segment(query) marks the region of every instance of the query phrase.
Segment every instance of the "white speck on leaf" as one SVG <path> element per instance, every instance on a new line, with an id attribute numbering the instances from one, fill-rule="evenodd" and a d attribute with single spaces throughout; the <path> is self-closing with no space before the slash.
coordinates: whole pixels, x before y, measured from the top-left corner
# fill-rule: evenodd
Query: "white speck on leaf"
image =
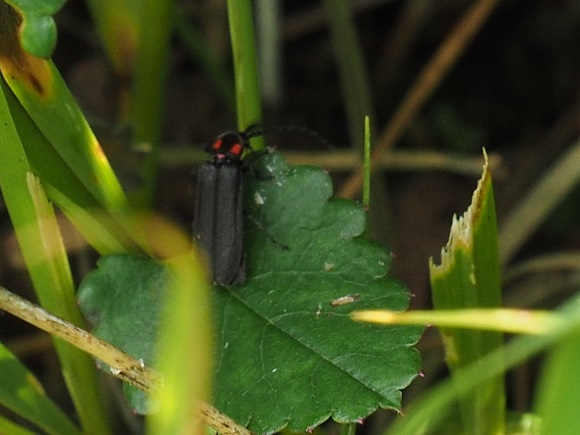
<path id="1" fill-rule="evenodd" d="M 263 205 L 265 201 L 264 200 L 264 199 L 259 192 L 255 192 L 254 195 L 254 203 L 257 205 Z"/>

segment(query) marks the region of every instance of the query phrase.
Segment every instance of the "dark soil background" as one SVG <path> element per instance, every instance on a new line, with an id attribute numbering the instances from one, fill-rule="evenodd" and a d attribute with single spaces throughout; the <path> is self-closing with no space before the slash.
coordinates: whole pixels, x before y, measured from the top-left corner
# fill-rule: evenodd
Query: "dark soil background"
<path id="1" fill-rule="evenodd" d="M 576 140 L 580 129 L 580 4 L 573 0 L 509 0 L 500 2 L 486 23 L 398 142 L 396 149 L 440 152 L 458 156 L 480 158 L 482 147 L 502 160 L 493 170 L 499 223 L 559 155 Z M 371 120 L 377 132 L 382 131 L 424 66 L 473 1 L 459 0 L 426 1 L 422 0 L 352 1 L 359 38 L 363 49 L 376 117 Z M 478 177 L 432 169 L 419 171 L 408 169 L 386 172 L 387 195 L 384 199 L 389 215 L 378 238 L 388 244 L 395 255 L 392 274 L 406 284 L 415 295 L 413 308 L 430 307 L 428 261 L 432 255 L 438 262 L 441 248 L 447 242 L 452 216 L 466 211 Z M 338 72 L 326 21 L 320 1 L 282 1 L 284 23 L 280 85 L 282 99 L 266 107 L 265 125 L 303 125 L 319 133 L 340 149 L 351 145 Z M 124 127 L 118 123 L 118 88 L 124 84 L 111 70 L 85 7 L 80 0 L 70 0 L 58 15 L 59 43 L 53 59 L 78 100 L 129 191 L 136 183 L 132 170 L 138 159 L 128 148 Z M 235 129 L 235 101 L 224 101 L 195 59 L 190 56 L 178 38 L 173 39 L 167 92 L 163 143 L 166 150 L 182 147 L 200 147 L 222 131 Z M 517 255 L 516 261 L 557 250 L 578 250 L 580 246 L 580 192 L 571 194 Z M 45 337 L 17 321 L 2 316 L 0 338 L 38 372 L 50 394 L 62 397 L 56 362 Z M 225 3 L 221 0 L 178 1 L 228 71 L 232 75 Z M 190 164 L 165 165 L 160 175 L 156 210 L 189 228 L 192 215 Z M 7 214 L 2 215 L 3 242 L 0 284 L 33 300 L 25 272 L 11 259 L 15 254 Z M 427 378 L 416 380 L 410 391 L 411 396 L 438 376 L 441 354 L 435 332 L 430 330 L 421 344 Z M 549 299 L 541 293 L 528 304 L 550 309 L 577 285 L 576 274 L 542 275 L 541 282 L 558 287 Z M 526 367 L 511 377 L 510 407 L 524 411 L 530 404 L 534 369 Z M 325 151 L 318 142 L 291 134 L 275 139 L 280 150 Z M 80 278 L 93 261 L 75 253 L 71 258 Z M 348 176 L 348 171 L 331 171 L 337 189 Z M 517 295 L 526 294 L 526 285 L 519 286 L 508 300 L 522 302 Z"/>

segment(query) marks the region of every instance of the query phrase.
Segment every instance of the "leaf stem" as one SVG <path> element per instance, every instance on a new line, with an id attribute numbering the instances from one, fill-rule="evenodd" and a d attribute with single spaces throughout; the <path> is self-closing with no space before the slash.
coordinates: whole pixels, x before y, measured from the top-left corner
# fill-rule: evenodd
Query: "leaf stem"
<path id="1" fill-rule="evenodd" d="M 227 5 L 232 48 L 235 79 L 235 87 L 238 128 L 241 132 L 252 125 L 262 123 L 261 99 L 259 90 L 255 36 L 252 13 L 252 5 L 250 0 L 228 0 Z M 252 147 L 257 151 L 265 146 L 262 137 L 257 137 L 252 140 Z"/>

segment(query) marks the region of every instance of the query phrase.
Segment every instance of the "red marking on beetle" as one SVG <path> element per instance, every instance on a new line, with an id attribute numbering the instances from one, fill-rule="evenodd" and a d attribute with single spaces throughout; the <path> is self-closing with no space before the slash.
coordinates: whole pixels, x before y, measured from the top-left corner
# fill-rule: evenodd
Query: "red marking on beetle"
<path id="1" fill-rule="evenodd" d="M 333 300 L 330 304 L 334 307 L 349 304 L 359 300 L 360 296 L 358 294 L 354 294 L 352 295 L 346 295 Z"/>
<path id="2" fill-rule="evenodd" d="M 213 143 L 212 148 L 213 150 L 218 151 L 222 148 L 223 144 L 222 140 L 220 138 Z"/>
<path id="3" fill-rule="evenodd" d="M 230 153 L 236 156 L 240 156 L 242 154 L 244 147 L 243 145 L 239 143 L 234 143 L 230 149 Z"/>

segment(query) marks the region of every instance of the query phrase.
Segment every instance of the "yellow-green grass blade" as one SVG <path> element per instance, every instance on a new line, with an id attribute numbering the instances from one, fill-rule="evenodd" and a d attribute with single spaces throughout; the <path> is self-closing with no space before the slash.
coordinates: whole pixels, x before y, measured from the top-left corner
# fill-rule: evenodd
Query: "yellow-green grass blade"
<path id="1" fill-rule="evenodd" d="M 435 310 L 449 310 L 471 308 L 491 308 L 501 306 L 501 288 L 497 228 L 492 182 L 486 155 L 483 174 L 474 193 L 471 204 L 466 213 L 458 219 L 454 217 L 448 243 L 441 253 L 441 265 L 436 265 L 430 259 L 430 271 L 433 303 Z M 505 420 L 505 394 L 503 377 L 499 376 L 481 385 L 470 395 L 463 397 L 460 402 L 460 407 L 463 425 L 467 433 L 492 434 L 503 432 Z M 440 328 L 445 347 L 446 361 L 453 377 L 454 372 L 474 362 L 502 345 L 502 336 L 501 332 L 451 328 Z"/>
<path id="2" fill-rule="evenodd" d="M 572 376 L 577 372 L 578 360 L 578 332 L 580 328 L 580 301 L 577 294 L 565 303 L 562 308 L 555 311 L 551 314 L 559 320 L 546 327 L 542 334 L 518 337 L 496 350 L 467 366 L 456 371 L 454 382 L 445 381 L 436 386 L 408 407 L 404 416 L 398 418 L 393 426 L 389 428 L 388 434 L 407 435 L 414 435 L 418 433 L 425 433 L 442 422 L 452 412 L 456 398 L 471 394 L 474 388 L 495 378 L 525 362 L 539 353 L 552 348 L 556 352 L 560 352 L 559 346 L 572 346 L 562 351 L 561 355 L 552 357 L 546 368 L 547 377 L 540 383 L 537 393 L 538 406 L 541 417 L 551 412 L 556 412 L 550 417 L 561 420 L 548 422 L 546 427 L 541 421 L 542 432 L 538 430 L 537 419 L 528 418 L 528 433 L 562 433 L 556 430 L 558 424 L 566 425 L 570 428 L 578 428 L 576 407 L 566 407 L 566 409 L 553 409 L 552 406 L 561 406 L 560 400 L 570 400 L 570 404 L 575 403 L 573 396 L 569 394 L 571 389 L 577 389 L 577 383 Z M 570 419 L 564 415 L 574 413 Z"/>
<path id="3" fill-rule="evenodd" d="M 385 310 L 356 311 L 350 314 L 353 320 L 364 322 L 397 325 L 402 325 L 406 324 L 444 327 L 465 328 L 496 331 L 518 334 L 543 335 L 551 333 L 553 329 L 561 326 L 566 320 L 560 315 L 549 311 L 537 310 L 527 310 L 502 308 L 488 309 L 482 309 L 474 308 L 472 309 L 435 310 L 397 312 Z"/>
<path id="4" fill-rule="evenodd" d="M 99 254 L 104 255 L 123 252 L 134 252 L 134 242 L 119 225 L 119 221 L 100 209 L 86 208 L 80 206 L 74 201 L 67 197 L 59 190 L 48 184 L 45 189 L 48 195 L 58 206 L 61 211 L 66 215 L 79 231 L 85 239 Z"/>
<path id="5" fill-rule="evenodd" d="M 58 104 L 47 98 L 42 102 L 42 96 L 34 92 L 28 92 L 26 100 L 38 109 L 34 119 L 30 110 L 24 108 L 14 94 L 7 89 L 4 93 L 31 167 L 32 171 L 39 176 L 50 197 L 58 203 L 65 211 L 71 209 L 70 204 L 91 213 L 98 213 L 101 224 L 97 226 L 84 225 L 84 220 L 68 212 L 68 216 L 88 241 L 102 254 L 114 252 L 140 252 L 130 233 L 130 228 L 123 227 L 123 217 L 126 212 L 126 200 L 99 146 L 59 76 L 52 65 L 19 51 L 10 29 L 2 28 L 0 32 L 0 67 L 12 74 L 11 79 L 16 84 L 14 88 L 26 91 L 26 86 L 18 81 L 29 65 L 41 65 L 38 69 L 43 71 L 52 70 L 51 79 L 57 79 L 63 97 Z M 70 141 L 52 143 L 37 120 L 49 120 L 61 115 L 62 119 L 54 121 L 53 129 L 57 128 L 70 132 L 78 137 L 69 137 Z M 85 171 L 84 168 L 92 165 L 91 158 L 100 162 L 102 171 Z M 4 3 L 0 3 L 0 12 L 7 21 L 12 16 Z M 22 63 L 20 70 L 13 71 L 15 59 Z M 34 76 L 30 75 L 29 79 L 35 84 Z M 70 164 L 71 161 L 79 163 L 75 166 Z M 88 145 L 84 137 L 93 145 Z M 60 98 L 54 94 L 51 98 Z M 62 114 L 55 113 L 61 109 Z M 110 243 L 112 237 L 115 243 Z M 64 158 L 68 155 L 68 161 Z"/>
<path id="6" fill-rule="evenodd" d="M 7 419 L 1 416 L 0 417 L 0 433 L 8 434 L 13 435 L 36 435 L 35 433 L 18 425 Z"/>
<path id="7" fill-rule="evenodd" d="M 0 187 L 26 264 L 38 298 L 42 306 L 61 317 L 78 325 L 82 325 L 82 319 L 75 300 L 74 288 L 68 262 L 52 207 L 48 202 L 39 181 L 33 174 L 5 97 L 7 89 L 0 79 Z M 55 345 L 61 362 L 63 374 L 83 427 L 87 433 L 108 433 L 105 415 L 98 394 L 94 364 L 88 356 L 73 347 L 55 339 Z"/>
<path id="8" fill-rule="evenodd" d="M 56 202 L 85 238 L 99 253 L 104 254 L 123 252 L 135 252 L 139 250 L 126 228 L 121 224 L 124 211 L 116 211 L 109 213 L 103 210 L 99 202 L 79 180 L 69 167 L 50 145 L 9 89 L 5 89 L 4 95 L 21 141 L 25 145 L 25 150 L 32 170 L 41 180 L 50 198 Z"/>
<path id="9" fill-rule="evenodd" d="M 119 210 L 126 207 L 126 199 L 120 185 L 95 137 L 63 80 L 51 61 L 32 56 L 21 48 L 18 37 L 18 29 L 20 18 L 13 9 L 4 2 L 0 2 L 0 16 L 2 23 L 0 30 L 0 70 L 7 83 L 39 130 L 81 183 L 98 201 L 105 210 Z"/>
<path id="10" fill-rule="evenodd" d="M 80 430 L 75 425 L 57 405 L 48 398 L 38 380 L 27 369 L 10 351 L 0 344 L 0 403 L 11 411 L 33 423 L 50 434 L 80 434 Z M 11 422 L 0 418 L 0 433 L 7 434 L 30 434 L 33 433 L 17 426 Z"/>
<path id="11" fill-rule="evenodd" d="M 210 309 L 210 292 L 206 272 L 191 253 L 168 262 L 174 273 L 172 296 L 164 309 L 165 315 L 159 338 L 157 368 L 162 373 L 164 382 L 161 388 L 154 397 L 159 404 L 159 411 L 149 417 L 147 433 L 152 434 L 202 433 L 201 422 L 198 417 L 200 407 L 210 394 L 212 339 Z"/>

